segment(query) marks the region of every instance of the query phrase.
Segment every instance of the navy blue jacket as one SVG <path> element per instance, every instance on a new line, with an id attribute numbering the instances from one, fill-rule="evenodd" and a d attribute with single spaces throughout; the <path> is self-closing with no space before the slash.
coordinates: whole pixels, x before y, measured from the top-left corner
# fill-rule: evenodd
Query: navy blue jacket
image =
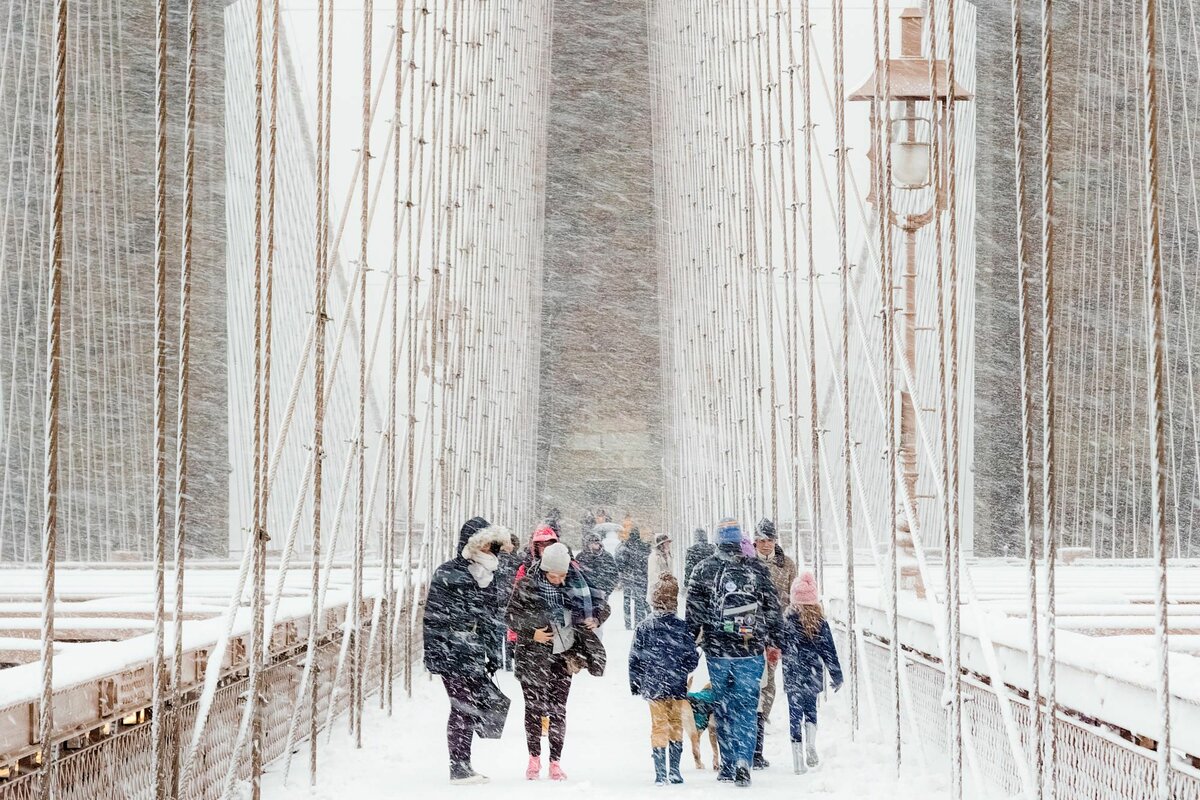
<path id="1" fill-rule="evenodd" d="M 756 558 L 749 558 L 743 555 L 739 544 L 723 544 L 718 547 L 716 554 L 696 566 L 687 587 L 686 618 L 688 629 L 693 638 L 700 637 L 700 646 L 708 658 L 741 658 L 762 655 L 769 646 L 778 646 L 781 618 L 778 595 L 767 568 Z M 759 626 L 761 634 L 748 638 L 721 630 L 719 616 L 718 582 L 726 566 L 740 564 L 755 575 L 755 592 L 758 602 L 760 619 Z"/>
<path id="2" fill-rule="evenodd" d="M 496 625 L 499 614 L 497 588 L 493 585 L 482 589 L 468 570 L 470 563 L 461 554 L 464 546 L 475 533 L 486 530 L 489 526 L 488 521 L 477 517 L 467 522 L 461 530 L 455 557 L 437 568 L 430 580 L 423 620 L 424 660 L 426 669 L 433 674 L 463 677 L 485 677 L 497 668 L 501 634 Z"/>
<path id="3" fill-rule="evenodd" d="M 698 666 L 699 658 L 694 639 L 689 633 L 685 622 L 672 613 L 656 612 L 637 626 L 629 658 L 629 675 L 631 692 L 648 700 L 683 699 L 687 697 L 687 677 Z"/>
<path id="4" fill-rule="evenodd" d="M 801 624 L 799 616 L 790 608 L 783 617 L 782 658 L 785 692 L 817 695 L 824 687 L 824 673 L 827 669 L 834 689 L 840 687 L 843 677 L 828 621 L 822 620 L 820 630 L 816 638 L 811 638 Z"/>

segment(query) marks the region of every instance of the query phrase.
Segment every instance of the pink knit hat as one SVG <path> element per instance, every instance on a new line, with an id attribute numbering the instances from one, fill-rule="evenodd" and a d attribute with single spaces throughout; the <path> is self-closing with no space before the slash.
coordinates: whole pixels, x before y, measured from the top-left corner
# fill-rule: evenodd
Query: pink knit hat
<path id="1" fill-rule="evenodd" d="M 532 537 L 532 542 L 557 542 L 558 538 L 553 529 L 546 525 L 542 525 L 536 529 Z"/>
<path id="2" fill-rule="evenodd" d="M 819 601 L 815 579 L 813 573 L 806 571 L 794 580 L 790 588 L 790 595 L 794 605 L 817 605 Z"/>

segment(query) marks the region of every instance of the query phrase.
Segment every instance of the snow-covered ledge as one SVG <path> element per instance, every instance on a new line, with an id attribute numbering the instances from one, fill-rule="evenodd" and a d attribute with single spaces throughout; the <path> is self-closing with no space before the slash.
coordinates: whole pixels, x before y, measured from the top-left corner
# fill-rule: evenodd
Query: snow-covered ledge
<path id="1" fill-rule="evenodd" d="M 1156 668 L 1152 637 L 1144 637 L 1144 644 L 1131 644 L 1126 636 L 1115 642 L 1104 636 L 1091 636 L 1068 630 L 1057 631 L 1057 698 L 1059 707 L 1157 741 L 1160 726 L 1155 684 Z M 1030 632 L 1026 621 L 988 608 L 980 615 L 977 607 L 963 605 L 961 653 L 964 669 L 1027 693 L 1031 684 L 1027 644 Z M 1181 653 L 1170 654 L 1171 685 L 1172 747 L 1195 757 L 1200 755 L 1200 659 Z M 944 651 L 930 615 L 936 606 L 907 594 L 899 597 L 899 635 L 903 645 L 940 661 Z M 866 602 L 859 601 L 857 619 L 862 634 L 886 641 L 891 637 L 886 611 L 874 602 L 874 592 L 869 592 Z M 981 616 L 992 641 L 1002 676 L 991 675 L 978 632 Z M 832 618 L 846 620 L 845 599 L 836 597 L 826 601 Z M 1045 659 L 1046 645 L 1042 629 L 1042 655 Z"/>

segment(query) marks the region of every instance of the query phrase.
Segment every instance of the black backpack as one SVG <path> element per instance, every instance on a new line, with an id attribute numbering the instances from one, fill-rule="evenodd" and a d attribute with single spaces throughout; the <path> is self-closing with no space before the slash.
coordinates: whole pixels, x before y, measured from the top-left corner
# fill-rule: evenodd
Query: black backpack
<path id="1" fill-rule="evenodd" d="M 715 610 L 715 624 L 718 630 L 726 634 L 738 635 L 745 639 L 759 635 L 762 618 L 759 588 L 759 575 L 747 561 L 727 563 L 717 574 L 713 594 Z"/>

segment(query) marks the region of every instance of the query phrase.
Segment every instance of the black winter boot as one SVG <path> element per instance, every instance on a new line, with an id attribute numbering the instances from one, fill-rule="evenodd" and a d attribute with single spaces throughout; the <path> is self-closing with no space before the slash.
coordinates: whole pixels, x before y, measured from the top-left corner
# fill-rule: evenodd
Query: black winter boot
<path id="1" fill-rule="evenodd" d="M 669 782 L 672 784 L 682 784 L 684 781 L 681 774 L 680 767 L 683 750 L 683 742 L 669 742 Z"/>
<path id="2" fill-rule="evenodd" d="M 653 748 L 652 753 L 655 771 L 655 785 L 660 786 L 666 786 L 668 782 L 667 769 L 667 748 Z"/>
<path id="3" fill-rule="evenodd" d="M 757 734 L 752 767 L 756 770 L 762 770 L 769 767 L 769 762 L 764 758 L 763 753 L 765 730 L 765 717 L 760 712 L 757 716 Z"/>

